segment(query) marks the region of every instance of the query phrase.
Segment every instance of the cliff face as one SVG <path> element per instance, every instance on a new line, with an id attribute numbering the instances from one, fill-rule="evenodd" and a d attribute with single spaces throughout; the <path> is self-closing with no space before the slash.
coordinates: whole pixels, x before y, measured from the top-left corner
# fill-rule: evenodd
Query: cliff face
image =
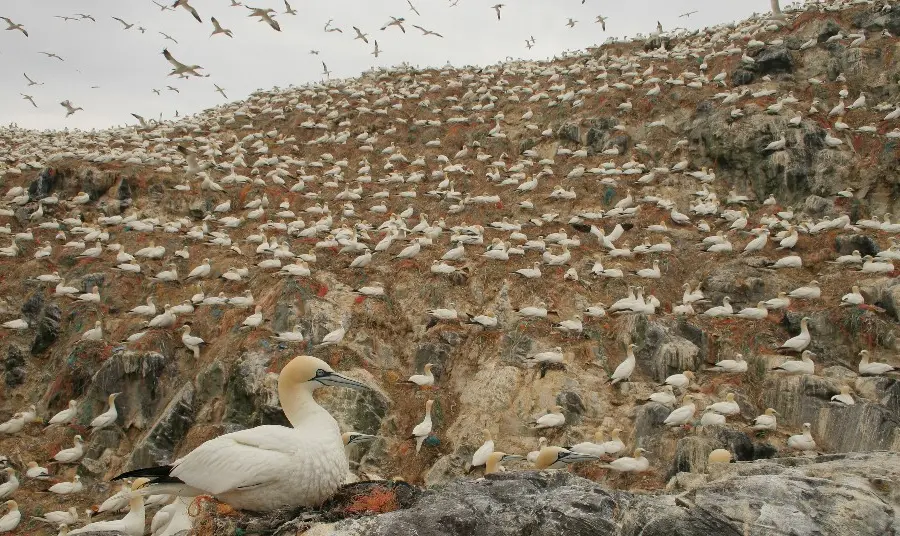
<path id="1" fill-rule="evenodd" d="M 98 134 L 3 131 L 3 188 L 21 187 L 29 196 L 2 218 L 11 235 L 32 229 L 17 256 L 0 258 L 3 319 L 23 318 L 30 329 L 2 332 L 0 418 L 34 405 L 47 418 L 77 399 L 80 407 L 74 425 L 0 436 L 0 452 L 19 468 L 32 459 L 43 464 L 81 432 L 88 444 L 79 465 L 51 467 L 55 479 L 81 475 L 87 491 L 73 498 L 46 497 L 37 481 L 23 484 L 20 503 L 33 512 L 97 505 L 113 490 L 107 480 L 122 470 L 172 462 L 212 436 L 262 424 L 286 424 L 276 393 L 276 374 L 292 356 L 309 353 L 375 388 L 369 393 L 326 391 L 317 396 L 344 429 L 376 434 L 378 441 L 349 448 L 352 465 L 362 478 L 399 477 L 414 485 L 447 485 L 438 492 L 411 492 L 402 512 L 336 524 L 346 534 L 652 534 L 771 533 L 889 534 L 898 507 L 893 453 L 812 459 L 787 458 L 786 439 L 809 422 L 819 451 L 830 454 L 900 449 L 900 386 L 895 379 L 857 375 L 859 350 L 895 365 L 900 299 L 895 273 L 869 275 L 833 262 L 839 255 L 875 255 L 891 246 L 893 233 L 846 225 L 819 229 L 819 222 L 868 219 L 898 210 L 895 123 L 875 103 L 899 101 L 900 68 L 893 59 L 900 23 L 900 7 L 861 6 L 794 14 L 787 26 L 760 19 L 698 35 L 672 36 L 665 53 L 639 43 L 616 43 L 549 63 L 517 63 L 474 70 L 391 71 L 335 86 L 271 91 L 181 122 Z M 629 478 L 611 475 L 593 463 L 556 475 L 513 472 L 474 483 L 461 480 L 486 427 L 504 453 L 534 451 L 542 434 L 552 446 L 588 441 L 598 427 L 622 429 L 624 444 L 650 450 L 651 471 Z M 788 254 L 770 240 L 762 251 L 739 254 L 752 235 L 729 230 L 735 254 L 702 253 L 699 240 L 731 224 L 701 210 L 697 190 L 717 193 L 716 211 L 746 207 L 751 228 L 789 224 L 802 232 L 793 253 L 803 258 L 802 269 L 775 270 L 771 262 Z M 672 408 L 645 400 L 667 376 L 687 370 L 697 373 L 688 391 L 701 409 L 733 392 L 741 410 L 723 425 L 669 429 L 662 424 Z M 737 311 L 814 281 L 823 297 L 795 302 L 761 320 L 672 315 L 686 282 L 699 283 L 711 306 L 729 297 Z M 123 342 L 147 321 L 127 312 L 152 296 L 157 306 L 183 304 L 198 294 L 253 297 L 266 319 L 261 329 L 240 327 L 253 308 L 198 304 L 194 313 L 179 315 L 173 329 L 150 329 L 139 341 Z M 511 272 L 543 260 L 536 250 L 502 263 L 481 256 L 493 238 L 514 242 L 504 224 L 513 221 L 530 240 L 564 231 L 572 257 L 565 265 L 541 264 L 542 277 L 526 280 Z M 553 324 L 626 296 L 630 285 L 641 285 L 661 303 L 654 315 L 588 316 L 581 334 L 565 334 Z M 364 269 L 349 268 L 352 258 L 332 237 L 344 230 L 372 248 L 385 236 L 380 224 L 409 209 L 396 243 Z M 774 349 L 798 332 L 803 317 L 809 318 L 816 374 L 791 376 L 769 370 L 785 360 Z M 310 276 L 284 276 L 257 264 L 273 257 L 247 238 L 260 233 L 276 237 L 294 254 L 315 253 Z M 449 248 L 452 227 L 477 224 L 487 229 L 449 277 L 428 270 Z M 625 231 L 616 246 L 632 248 L 669 237 L 672 253 L 615 257 L 588 231 L 593 224 L 610 234 L 618 223 Z M 444 227 L 415 259 L 394 259 L 420 223 L 435 224 L 442 217 Z M 33 277 L 55 271 L 81 293 L 99 286 L 99 304 L 62 297 Z M 114 243 L 130 254 L 150 244 L 166 248 L 163 259 L 140 259 L 141 274 L 118 272 Z M 497 316 L 496 329 L 429 317 L 435 307 Z M 741 462 L 703 483 L 684 476 L 708 471 L 707 455 L 725 447 Z M 408 435 L 434 398 L 434 430 L 419 454 Z M 87 436 L 86 427 L 118 391 L 116 427 Z M 610 388 L 605 382 L 634 342 L 637 370 L 628 382 Z M 840 117 L 827 117 L 845 86 L 851 100 L 864 91 L 870 105 Z M 177 146 L 193 150 L 223 191 L 206 190 Z M 769 407 L 778 410 L 778 430 L 758 436 L 746 424 Z M 746 374 L 709 373 L 708 366 L 741 353 L 751 365 Z M 399 382 L 432 363 L 437 388 L 421 390 Z M 558 404 L 566 426 L 535 432 L 531 422 Z M 183 346 L 179 329 L 185 323 L 206 341 L 198 357 Z M 629 197 L 639 209 L 630 217 L 591 217 Z M 528 358 L 559 346 L 564 363 L 537 367 Z M 69 241 L 103 242 L 102 256 L 83 259 Z M 552 311 L 547 319 L 523 319 L 515 309 L 540 303 Z M 348 333 L 338 346 L 317 347 L 325 335 L 343 324 Z M 855 406 L 839 407 L 830 402 L 845 384 L 854 392 Z M 206 257 L 213 268 L 208 278 L 186 281 L 186 275 Z M 596 260 L 627 275 L 612 280 L 591 274 Z M 671 480 L 691 490 L 684 496 L 642 494 L 664 488 Z M 371 283 L 384 284 L 385 296 L 365 299 L 354 290 Z M 854 284 L 859 286 L 865 306 L 838 306 Z M 828 38 L 867 30 L 866 47 Z M 303 343 L 277 342 L 272 335 L 298 327 Z M 180 277 L 176 283 L 148 279 L 173 264 Z M 633 274 L 657 260 L 662 277 L 650 280 Z M 103 324 L 102 341 L 80 340 L 96 320 Z M 226 530 L 230 518 L 211 513 L 206 526 Z M 672 222 L 671 206 L 691 215 L 691 226 Z M 225 233 L 239 251 L 213 243 L 214 231 Z M 702 178 L 666 171 L 682 161 Z M 540 174 L 537 189 L 523 194 L 515 189 Z M 333 218 L 318 233 L 302 233 L 321 223 L 326 208 Z M 267 198 L 261 217 L 243 206 Z M 576 193 L 573 200 L 550 197 L 559 187 Z M 85 205 L 66 204 L 81 191 L 89 196 Z M 763 150 L 784 135 L 785 151 Z M 218 219 L 225 215 L 242 218 L 234 228 Z M 694 227 L 704 217 L 713 230 L 705 234 Z M 22 523 L 29 535 L 44 530 L 36 523 Z M 49 244 L 53 252 L 40 260 L 33 254 Z M 725 86 L 710 81 L 719 72 L 728 73 Z M 838 149 L 826 144 L 826 135 L 844 140 Z M 658 96 L 644 96 L 655 83 L 664 88 Z M 734 191 L 750 198 L 729 206 Z M 609 89 L 620 81 L 635 90 Z M 248 275 L 223 279 L 244 267 Z M 44 220 L 29 218 L 41 206 Z"/>

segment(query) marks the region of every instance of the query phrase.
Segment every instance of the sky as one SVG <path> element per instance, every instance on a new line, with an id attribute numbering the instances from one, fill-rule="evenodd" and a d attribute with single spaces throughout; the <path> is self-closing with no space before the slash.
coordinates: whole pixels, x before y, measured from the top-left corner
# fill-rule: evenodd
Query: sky
<path id="1" fill-rule="evenodd" d="M 246 0 L 246 6 L 275 9 L 281 33 L 249 16 L 247 7 L 231 7 L 232 0 L 190 0 L 204 22 L 197 22 L 184 7 L 163 11 L 151 0 L 1 0 L 0 15 L 26 27 L 28 38 L 19 31 L 3 31 L 6 22 L 0 20 L 0 124 L 39 129 L 100 128 L 137 123 L 130 113 L 158 119 L 195 114 L 212 106 L 243 99 L 256 90 L 322 81 L 324 60 L 333 78 L 350 78 L 374 67 L 392 67 L 404 62 L 421 67 L 484 65 L 508 59 L 542 59 L 600 44 L 609 38 L 654 32 L 658 19 L 666 30 L 677 27 L 693 29 L 741 19 L 768 10 L 768 0 L 553 0 L 410 0 L 421 15 L 414 14 L 406 0 L 288 0 L 298 15 L 285 14 L 284 0 Z M 201 65 L 210 77 L 183 79 L 167 76 L 172 67 L 161 54 L 165 47 L 181 63 Z M 233 32 L 234 38 L 212 34 L 211 16 Z M 83 109 L 68 118 L 60 102 L 67 99 Z M 405 34 L 395 26 L 380 30 L 392 17 L 405 18 Z M 369 45 L 355 38 L 354 25 L 368 35 Z M 77 17 L 76 13 L 91 15 L 95 20 L 66 20 L 56 17 Z M 445 37 L 425 36 L 411 24 L 439 33 Z M 595 21 L 598 14 L 607 17 L 605 33 Z M 382 54 L 377 59 L 371 54 L 376 38 Z M 500 22 L 491 6 L 502 1 Z M 328 21 L 344 33 L 323 31 Z M 56 53 L 65 61 L 43 56 L 40 52 Z M 42 85 L 28 86 L 23 73 Z M 215 91 L 214 83 L 225 89 L 227 99 Z M 21 94 L 32 96 L 38 108 L 33 107 Z M 536 42 L 530 51 L 524 41 L 533 37 Z M 113 16 L 133 25 L 128 31 Z M 569 17 L 577 21 L 573 29 L 566 25 Z M 166 33 L 179 42 L 168 41 L 159 32 Z M 689 11 L 697 11 L 688 17 L 678 16 Z M 175 0 L 155 2 L 170 5 Z"/>

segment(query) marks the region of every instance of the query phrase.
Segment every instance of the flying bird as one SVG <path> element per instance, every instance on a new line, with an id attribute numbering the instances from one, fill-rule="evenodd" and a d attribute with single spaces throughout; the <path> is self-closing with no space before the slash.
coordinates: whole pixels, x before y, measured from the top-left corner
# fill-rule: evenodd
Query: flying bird
<path id="1" fill-rule="evenodd" d="M 128 30 L 134 26 L 134 24 L 130 24 L 123 20 L 123 19 L 116 17 L 111 17 L 111 18 L 120 22 L 124 26 L 124 30 Z"/>
<path id="2" fill-rule="evenodd" d="M 37 108 L 37 106 L 33 99 L 33 97 L 29 95 L 23 94 L 25 93 L 21 93 L 19 94 L 23 96 L 23 100 L 27 100 L 31 102 L 32 105 L 36 108 Z"/>
<path id="3" fill-rule="evenodd" d="M 83 108 L 79 107 L 74 107 L 68 99 L 64 101 L 59 104 L 65 108 L 66 108 L 67 112 L 66 117 L 73 115 L 76 111 L 81 110 L 83 111 Z"/>
<path id="4" fill-rule="evenodd" d="M 574 27 L 578 21 L 571 19 L 573 18 L 568 18 L 568 22 L 565 24 L 571 28 L 575 28 Z"/>
<path id="5" fill-rule="evenodd" d="M 372 53 L 375 57 L 375 58 L 379 58 L 378 57 L 381 52 L 378 45 L 377 40 L 374 40 L 374 49 Z"/>
<path id="6" fill-rule="evenodd" d="M 8 26 L 7 30 L 16 30 L 20 31 L 27 37 L 29 35 L 23 25 L 15 23 L 10 19 L 6 17 L 0 17 L 3 20 L 7 22 Z"/>
<path id="7" fill-rule="evenodd" d="M 141 127 L 144 128 L 148 128 L 149 125 L 147 123 L 145 119 L 141 116 L 137 114 L 131 113 L 132 116 L 136 118 L 139 122 Z"/>
<path id="8" fill-rule="evenodd" d="M 228 99 L 227 95 L 225 93 L 224 89 L 220 87 L 216 84 L 215 85 L 214 83 L 215 91 L 220 93 L 223 97 L 223 98 Z"/>
<path id="9" fill-rule="evenodd" d="M 36 85 L 45 85 L 42 83 L 38 83 L 34 81 L 25 73 L 23 73 L 23 75 L 28 81 L 28 87 L 30 87 Z"/>
<path id="10" fill-rule="evenodd" d="M 82 20 L 90 19 L 92 22 L 96 22 L 96 21 L 91 15 L 87 14 L 76 13 L 77 16 L 81 17 Z"/>
<path id="11" fill-rule="evenodd" d="M 265 22 L 276 31 L 281 31 L 280 24 L 272 18 L 271 14 L 275 13 L 275 10 L 268 8 L 264 9 L 260 8 L 252 8 L 248 6 L 245 6 L 253 12 L 248 17 L 259 17 L 261 22 Z"/>
<path id="12" fill-rule="evenodd" d="M 156 6 L 161 8 L 161 11 L 165 11 L 170 10 L 174 11 L 174 8 L 170 6 L 156 2 L 155 0 L 151 0 L 153 4 L 157 5 Z"/>
<path id="13" fill-rule="evenodd" d="M 355 40 L 358 39 L 362 39 L 367 45 L 368 43 L 367 34 L 362 33 L 360 29 L 354 26 L 353 27 L 353 28 L 356 32 L 357 36 L 353 39 Z"/>
<path id="14" fill-rule="evenodd" d="M 386 30 L 390 26 L 396 26 L 401 29 L 403 33 L 406 33 L 402 23 L 406 20 L 402 17 L 399 18 L 391 17 L 392 20 L 384 25 L 381 29 L 382 31 Z"/>
<path id="15" fill-rule="evenodd" d="M 501 19 L 501 9 L 506 5 L 504 4 L 497 4 L 491 7 L 494 9 L 496 13 L 498 21 L 499 20 Z"/>
<path id="16" fill-rule="evenodd" d="M 233 32 L 229 29 L 222 28 L 220 24 L 214 16 L 210 19 L 214 26 L 214 30 L 210 36 L 211 37 L 217 34 L 224 34 L 229 37 L 233 38 Z"/>
<path id="17" fill-rule="evenodd" d="M 331 72 L 327 69 L 327 66 L 324 61 L 322 62 L 323 68 L 323 73 L 321 73 L 327 77 L 330 77 Z"/>
<path id="18" fill-rule="evenodd" d="M 319 55 L 320 53 L 320 51 L 313 49 L 312 48 L 309 52 L 310 55 Z"/>
<path id="19" fill-rule="evenodd" d="M 440 34 L 426 29 L 420 26 L 414 25 L 412 25 L 413 27 L 418 29 L 423 32 L 423 36 L 433 35 L 438 37 L 443 38 L 444 36 Z"/>
<path id="20" fill-rule="evenodd" d="M 679 18 L 684 18 L 691 17 L 689 16 L 698 12 L 698 11 L 694 10 L 696 11 L 690 11 L 679 15 Z"/>
<path id="21" fill-rule="evenodd" d="M 178 41 L 172 37 L 167 34 L 162 32 L 158 32 L 159 34 L 163 36 L 165 40 L 169 40 L 174 42 L 174 43 L 178 44 Z"/>
<path id="22" fill-rule="evenodd" d="M 600 23 L 603 31 L 606 31 L 606 28 L 605 23 L 608 17 L 604 17 L 600 15 L 599 14 L 596 18 L 596 23 Z"/>
<path id="23" fill-rule="evenodd" d="M 417 10 L 410 0 L 407 0 L 408 5 L 410 6 L 410 10 L 414 12 L 415 12 L 416 15 L 421 16 L 421 15 Z"/>
<path id="24" fill-rule="evenodd" d="M 336 27 L 331 29 L 331 25 L 333 21 L 333 19 L 329 19 L 326 24 L 324 28 L 325 33 L 326 32 L 338 32 L 343 33 L 341 29 Z"/>
<path id="25" fill-rule="evenodd" d="M 202 19 L 197 12 L 193 7 L 189 5 L 188 0 L 176 0 L 173 5 L 172 8 L 182 7 L 191 13 L 192 15 L 197 21 L 202 23 Z"/>
<path id="26" fill-rule="evenodd" d="M 533 44 L 528 40 L 526 40 L 526 46 L 529 50 L 533 48 Z"/>
<path id="27" fill-rule="evenodd" d="M 188 66 L 176 60 L 166 48 L 163 52 L 164 57 L 175 67 L 169 75 L 169 76 L 176 75 L 191 75 L 200 77 L 201 75 L 197 71 L 197 69 L 202 69 L 202 67 L 198 65 L 194 65 Z"/>
<path id="28" fill-rule="evenodd" d="M 64 59 L 54 53 L 43 52 L 39 52 L 40 54 L 44 54 L 45 55 L 49 58 L 54 58 L 59 60 L 60 61 L 64 61 Z"/>
<path id="29" fill-rule="evenodd" d="M 157 96 L 161 95 L 161 90 L 157 89 L 151 89 L 151 91 L 155 93 Z"/>
<path id="30" fill-rule="evenodd" d="M 284 2 L 286 10 L 283 14 L 297 15 L 297 11 L 291 8 L 290 4 L 285 0 L 284 1 Z"/>
<path id="31" fill-rule="evenodd" d="M 54 16 L 55 18 L 59 18 L 67 22 L 71 20 L 74 21 L 78 21 L 82 19 L 80 19 L 75 17 L 61 16 Z"/>
<path id="32" fill-rule="evenodd" d="M 169 90 L 180 94 L 180 90 L 172 86 L 167 86 L 165 87 Z"/>

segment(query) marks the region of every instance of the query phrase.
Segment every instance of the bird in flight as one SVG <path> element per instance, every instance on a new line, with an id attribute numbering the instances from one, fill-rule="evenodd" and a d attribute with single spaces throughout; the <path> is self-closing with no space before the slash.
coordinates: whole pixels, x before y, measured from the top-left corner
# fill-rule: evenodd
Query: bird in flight
<path id="1" fill-rule="evenodd" d="M 134 24 L 130 24 L 123 20 L 123 19 L 116 17 L 110 17 L 115 20 L 116 20 L 121 23 L 124 27 L 124 30 L 128 30 L 134 26 Z"/>
<path id="2" fill-rule="evenodd" d="M 198 69 L 202 69 L 202 67 L 198 65 L 194 65 L 188 66 L 176 60 L 166 48 L 163 52 L 164 57 L 175 67 L 168 76 L 177 75 L 191 75 L 200 77 L 201 75 L 197 71 Z"/>
<path id="3" fill-rule="evenodd" d="M 37 85 L 45 85 L 42 83 L 38 83 L 34 81 L 25 73 L 23 73 L 23 75 L 26 79 L 28 82 L 28 87 L 34 86 Z"/>
<path id="4" fill-rule="evenodd" d="M 367 45 L 368 43 L 367 34 L 362 33 L 360 29 L 357 27 L 353 26 L 353 28 L 356 32 L 357 36 L 354 39 L 354 40 L 358 39 L 362 39 Z"/>
<path id="5" fill-rule="evenodd" d="M 43 52 L 39 52 L 40 54 L 44 54 L 45 55 L 49 58 L 54 58 L 59 60 L 60 61 L 64 61 L 64 59 L 54 53 Z"/>
<path id="6" fill-rule="evenodd" d="M 410 0 L 407 0 L 407 2 L 409 6 L 411 11 L 415 12 L 416 15 L 421 16 L 421 15 L 417 10 Z"/>
<path id="7" fill-rule="evenodd" d="M 54 16 L 55 18 L 59 18 L 63 20 L 64 22 L 73 21 L 78 21 L 82 19 L 80 19 L 75 17 L 63 16 Z"/>
<path id="8" fill-rule="evenodd" d="M 226 94 L 225 95 L 225 90 L 217 85 L 218 84 L 214 84 L 215 90 L 215 91 L 219 93 L 227 100 L 228 98 Z"/>
<path id="9" fill-rule="evenodd" d="M 172 37 L 167 34 L 162 32 L 158 32 L 159 34 L 163 36 L 165 40 L 169 40 L 174 42 L 174 43 L 178 44 L 178 41 Z"/>
<path id="10" fill-rule="evenodd" d="M 696 11 L 690 11 L 679 15 L 679 18 L 687 18 L 689 17 L 693 14 L 697 13 L 698 11 L 694 10 Z"/>
<path id="11" fill-rule="evenodd" d="M 297 11 L 296 10 L 291 8 L 290 4 L 285 0 L 284 1 L 284 2 L 286 10 L 283 14 L 297 15 Z"/>
<path id="12" fill-rule="evenodd" d="M 6 17 L 0 17 L 3 20 L 7 22 L 8 26 L 7 30 L 16 30 L 20 31 L 27 37 L 29 35 L 23 25 L 15 23 L 10 19 Z"/>
<path id="13" fill-rule="evenodd" d="M 372 53 L 375 57 L 376 58 L 378 58 L 381 51 L 378 45 L 377 40 L 374 40 L 374 49 Z"/>
<path id="14" fill-rule="evenodd" d="M 506 5 L 504 4 L 497 4 L 491 7 L 496 11 L 497 19 L 500 20 L 501 18 L 501 9 Z"/>
<path id="15" fill-rule="evenodd" d="M 608 17 L 603 17 L 602 15 L 598 15 L 596 18 L 596 23 L 600 23 L 603 31 L 606 31 L 606 28 L 605 23 Z"/>
<path id="16" fill-rule="evenodd" d="M 77 111 L 84 109 L 80 107 L 74 107 L 68 99 L 64 101 L 59 104 L 64 107 L 67 111 L 66 117 L 73 115 Z"/>
<path id="17" fill-rule="evenodd" d="M 259 17 L 261 22 L 265 22 L 276 31 L 281 31 L 280 24 L 272 18 L 271 14 L 275 13 L 275 10 L 268 8 L 263 9 L 261 8 L 252 8 L 248 6 L 245 6 L 253 12 L 248 17 Z"/>
<path id="18" fill-rule="evenodd" d="M 310 56 L 311 55 L 319 55 L 320 53 L 320 51 L 313 49 L 309 51 Z"/>
<path id="19" fill-rule="evenodd" d="M 526 46 L 529 50 L 533 48 L 533 43 L 526 39 Z"/>
<path id="20" fill-rule="evenodd" d="M 157 96 L 161 95 L 161 90 L 157 89 L 151 89 L 151 91 L 155 93 Z"/>
<path id="21" fill-rule="evenodd" d="M 33 99 L 33 97 L 29 95 L 23 94 L 25 93 L 21 93 L 19 94 L 23 96 L 23 100 L 27 100 L 31 102 L 32 105 L 36 108 L 37 108 L 37 106 Z"/>
<path id="22" fill-rule="evenodd" d="M 327 68 L 327 66 L 324 61 L 322 62 L 323 68 L 323 72 L 322 74 L 329 78 L 331 73 Z"/>
<path id="23" fill-rule="evenodd" d="M 343 33 L 341 29 L 336 27 L 332 28 L 331 29 L 331 25 L 333 21 L 333 19 L 329 19 L 326 24 L 324 28 L 325 33 L 326 32 L 338 32 Z"/>
<path id="24" fill-rule="evenodd" d="M 82 20 L 91 20 L 92 22 L 96 22 L 96 21 L 91 15 L 87 14 L 76 13 L 77 16 L 81 17 Z"/>
<path id="25" fill-rule="evenodd" d="M 139 122 L 141 127 L 144 128 L 148 128 L 149 126 L 146 121 L 143 117 L 137 114 L 133 113 L 131 113 L 132 116 L 136 118 Z"/>
<path id="26" fill-rule="evenodd" d="M 169 90 L 180 94 L 180 91 L 176 88 L 172 86 L 167 86 L 166 88 Z"/>
<path id="27" fill-rule="evenodd" d="M 138 32 L 139 31 L 143 34 L 145 33 L 147 29 L 145 27 L 139 26 L 138 28 Z"/>
<path id="28" fill-rule="evenodd" d="M 174 11 L 174 8 L 170 6 L 156 2 L 155 0 L 151 0 L 156 6 L 161 8 L 161 11 L 165 11 L 170 10 Z"/>
<path id="29" fill-rule="evenodd" d="M 571 19 L 573 18 L 568 18 L 568 22 L 565 24 L 571 28 L 575 28 L 574 27 L 578 21 Z"/>
<path id="30" fill-rule="evenodd" d="M 423 32 L 423 36 L 433 35 L 437 37 L 443 38 L 444 36 L 440 34 L 426 29 L 420 26 L 414 25 L 412 25 L 413 27 L 418 29 Z"/>
<path id="31" fill-rule="evenodd" d="M 244 5 L 236 0 L 231 0 L 231 7 L 239 7 Z"/>
<path id="32" fill-rule="evenodd" d="M 214 26 L 214 30 L 210 36 L 211 37 L 217 34 L 223 34 L 229 37 L 233 38 L 233 34 L 230 29 L 222 28 L 220 24 L 214 16 L 210 19 Z"/>
<path id="33" fill-rule="evenodd" d="M 176 0 L 173 5 L 172 8 L 182 7 L 188 11 L 197 21 L 202 23 L 202 20 L 197 11 L 193 7 L 189 5 L 188 0 Z"/>
<path id="34" fill-rule="evenodd" d="M 386 30 L 390 26 L 396 26 L 401 29 L 403 33 L 406 33 L 402 23 L 406 20 L 402 17 L 398 18 L 390 17 L 392 20 L 384 25 L 381 29 L 382 31 Z"/>
<path id="35" fill-rule="evenodd" d="M 658 20 L 657 23 L 657 30 L 659 33 L 663 33 L 663 28 L 660 22 Z"/>

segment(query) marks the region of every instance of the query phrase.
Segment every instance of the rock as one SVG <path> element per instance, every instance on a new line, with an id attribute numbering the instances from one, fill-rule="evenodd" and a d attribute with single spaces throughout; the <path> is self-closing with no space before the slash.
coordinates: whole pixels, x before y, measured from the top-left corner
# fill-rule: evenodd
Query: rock
<path id="1" fill-rule="evenodd" d="M 28 298 L 22 306 L 21 311 L 22 317 L 28 322 L 29 326 L 34 324 L 39 318 L 44 306 L 44 299 L 42 291 L 37 291 Z"/>
<path id="2" fill-rule="evenodd" d="M 3 362 L 4 381 L 8 388 L 14 388 L 24 383 L 26 374 L 26 364 L 24 351 L 19 347 L 15 345 L 10 345 L 7 349 L 7 354 Z"/>
<path id="3" fill-rule="evenodd" d="M 155 466 L 170 463 L 175 459 L 174 454 L 176 448 L 183 439 L 194 422 L 194 416 L 196 412 L 195 402 L 195 389 L 191 383 L 186 383 L 175 395 L 161 413 L 145 436 L 135 445 L 125 469 L 132 469 Z"/>
<path id="4" fill-rule="evenodd" d="M 119 208 L 124 209 L 131 206 L 133 201 L 132 196 L 132 191 L 131 180 L 128 178 L 123 178 L 120 182 L 117 192 L 117 198 L 119 202 Z"/>
<path id="5" fill-rule="evenodd" d="M 610 133 L 615 126 L 619 124 L 619 120 L 614 117 L 593 118 L 589 123 L 590 124 L 585 137 L 585 143 L 597 152 L 602 151 L 610 138 Z"/>
<path id="6" fill-rule="evenodd" d="M 77 174 L 77 181 L 80 186 L 81 190 L 89 195 L 91 200 L 95 201 L 105 194 L 113 185 L 116 179 L 114 173 L 101 171 L 94 168 L 80 168 Z"/>
<path id="7" fill-rule="evenodd" d="M 662 424 L 671 411 L 669 407 L 663 405 L 655 402 L 648 402 L 637 407 L 635 411 L 634 432 L 634 443 L 652 452 L 654 449 L 659 450 L 662 444 L 662 438 L 665 431 Z"/>
<path id="8" fill-rule="evenodd" d="M 816 195 L 809 195 L 804 200 L 802 206 L 802 211 L 807 214 L 817 216 L 821 216 L 833 211 L 834 207 L 834 203 L 832 200 Z"/>
<path id="9" fill-rule="evenodd" d="M 222 422 L 237 424 L 246 428 L 267 424 L 289 426 L 287 419 L 280 410 L 277 394 L 277 375 L 268 373 L 269 359 L 266 355 L 255 353 L 243 354 L 232 367 L 225 389 L 226 410 Z"/>
<path id="10" fill-rule="evenodd" d="M 871 237 L 863 235 L 854 234 L 852 235 L 839 235 L 835 237 L 835 249 L 841 255 L 849 255 L 856 249 L 863 256 L 869 255 L 874 256 L 881 251 L 877 244 Z"/>
<path id="11" fill-rule="evenodd" d="M 97 287 L 102 289 L 104 285 L 106 278 L 106 274 L 102 272 L 98 272 L 96 273 L 91 273 L 83 276 L 81 280 L 82 287 L 84 292 L 91 292 L 93 286 L 97 286 Z"/>
<path id="12" fill-rule="evenodd" d="M 778 73 L 791 73 L 794 69 L 793 60 L 790 51 L 783 45 L 777 46 L 768 46 L 761 49 L 754 58 L 755 62 L 754 69 L 758 76 L 763 76 Z"/>
<path id="13" fill-rule="evenodd" d="M 60 325 L 62 314 L 60 307 L 55 303 L 50 303 L 43 308 L 42 314 L 39 319 L 35 331 L 35 338 L 30 349 L 33 356 L 42 353 L 55 343 L 60 333 Z"/>
<path id="14" fill-rule="evenodd" d="M 556 404 L 562 407 L 565 417 L 567 425 L 577 425 L 581 423 L 583 415 L 585 411 L 585 406 L 581 398 L 577 393 L 570 391 L 563 391 L 558 394 L 556 398 Z"/>
<path id="15" fill-rule="evenodd" d="M 659 50 L 661 46 L 663 47 L 667 50 L 671 49 L 672 44 L 671 42 L 671 38 L 667 36 L 658 35 L 654 35 L 647 39 L 644 44 L 643 47 L 645 51 Z"/>
<path id="16" fill-rule="evenodd" d="M 84 396 L 85 400 L 79 407 L 79 421 L 83 424 L 88 424 L 93 417 L 106 410 L 108 394 L 115 392 L 124 393 L 116 399 L 116 404 L 119 415 L 117 423 L 124 430 L 132 426 L 142 430 L 152 421 L 164 394 L 166 385 L 164 371 L 167 365 L 172 362 L 171 358 L 157 352 L 138 352 L 119 349 L 103 362 L 91 378 L 91 382 Z"/>
<path id="17" fill-rule="evenodd" d="M 734 87 L 751 84 L 754 80 L 755 76 L 753 72 L 742 68 L 738 68 L 733 71 L 731 80 Z"/>
<path id="18" fill-rule="evenodd" d="M 681 472 L 701 473 L 706 471 L 709 453 L 716 449 L 725 449 L 731 452 L 733 461 L 749 461 L 755 459 L 755 449 L 752 441 L 746 434 L 732 429 L 727 426 L 716 425 L 700 427 L 695 435 L 681 438 L 677 441 L 672 467 L 668 476 L 670 478 Z"/>
<path id="19" fill-rule="evenodd" d="M 826 42 L 829 38 L 837 34 L 843 29 L 832 20 L 827 20 L 826 24 L 819 32 L 817 38 L 817 42 L 822 43 Z"/>
<path id="20" fill-rule="evenodd" d="M 644 338 L 635 354 L 637 358 L 637 366 L 645 370 L 647 375 L 661 382 L 670 375 L 688 370 L 697 370 L 701 363 L 699 355 L 699 348 L 689 340 L 682 338 L 671 332 L 669 327 L 656 322 L 651 322 L 644 333 Z"/>
<path id="21" fill-rule="evenodd" d="M 61 179 L 55 168 L 45 168 L 40 174 L 37 179 L 33 180 L 29 185 L 28 190 L 29 197 L 33 200 L 38 200 L 47 197 L 58 185 Z"/>
<path id="22" fill-rule="evenodd" d="M 533 536 L 565 535 L 570 536 L 681 536 L 794 534 L 800 536 L 832 534 L 879 535 L 893 533 L 898 509 L 894 485 L 900 478 L 900 453 L 880 452 L 815 458 L 786 458 L 739 464 L 722 464 L 713 480 L 693 479 L 687 492 L 676 495 L 667 493 L 637 494 L 606 489 L 603 484 L 581 478 L 565 471 L 514 471 L 490 475 L 478 481 L 457 480 L 415 496 L 409 508 L 364 518 L 349 519 L 314 528 L 307 534 L 353 536 L 509 536 L 525 534 Z"/>

